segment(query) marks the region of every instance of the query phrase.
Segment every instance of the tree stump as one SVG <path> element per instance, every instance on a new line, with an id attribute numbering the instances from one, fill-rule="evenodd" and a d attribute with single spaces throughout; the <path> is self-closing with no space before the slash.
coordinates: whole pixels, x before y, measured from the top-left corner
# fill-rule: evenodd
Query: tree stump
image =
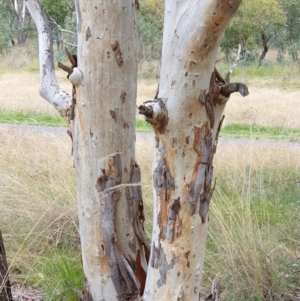
<path id="1" fill-rule="evenodd" d="M 13 301 L 11 290 L 10 282 L 8 276 L 8 267 L 7 263 L 6 256 L 3 239 L 1 231 L 0 232 L 0 301 Z"/>

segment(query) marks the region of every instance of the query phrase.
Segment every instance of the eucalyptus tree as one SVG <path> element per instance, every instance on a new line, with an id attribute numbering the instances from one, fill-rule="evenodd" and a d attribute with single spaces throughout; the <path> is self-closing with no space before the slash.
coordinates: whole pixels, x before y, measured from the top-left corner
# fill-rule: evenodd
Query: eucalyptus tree
<path id="1" fill-rule="evenodd" d="M 72 66 L 60 65 L 67 72 L 72 88 L 72 94 L 64 93 L 56 82 L 53 63 L 51 31 L 46 17 L 41 8 L 38 0 L 27 0 L 27 6 L 38 28 L 41 84 L 40 93 L 70 124 L 69 134 L 72 138 L 83 268 L 85 276 L 83 291 L 76 291 L 81 300 L 199 300 L 200 285 L 204 259 L 209 205 L 214 188 L 212 181 L 214 153 L 223 119 L 222 113 L 231 93 L 238 91 L 244 96 L 248 94 L 247 86 L 239 83 L 229 83 L 228 78 L 224 79 L 214 67 L 218 49 L 227 26 L 239 7 L 241 0 L 212 0 L 200 1 L 186 0 L 182 1 L 166 0 L 160 85 L 156 97 L 140 106 L 139 111 L 152 126 L 155 134 L 153 164 L 153 195 L 154 201 L 153 234 L 149 245 L 143 229 L 144 216 L 140 180 L 140 168 L 135 159 L 135 105 L 137 81 L 137 33 L 136 10 L 139 1 L 76 0 L 78 45 L 77 56 L 67 53 Z"/>
<path id="2" fill-rule="evenodd" d="M 287 49 L 293 60 L 299 63 L 300 39 L 300 11 L 299 2 L 296 0 L 280 0 L 282 6 L 287 18 L 286 22 L 286 26 L 282 36 L 281 42 L 282 42 L 284 48 Z"/>
<path id="3" fill-rule="evenodd" d="M 14 46 L 17 42 L 19 44 L 23 44 L 25 43 L 29 33 L 32 28 L 31 18 L 25 8 L 25 0 L 1 0 L 0 5 L 0 17 L 2 25 L 1 27 L 6 29 L 6 36 L 8 36 Z"/>

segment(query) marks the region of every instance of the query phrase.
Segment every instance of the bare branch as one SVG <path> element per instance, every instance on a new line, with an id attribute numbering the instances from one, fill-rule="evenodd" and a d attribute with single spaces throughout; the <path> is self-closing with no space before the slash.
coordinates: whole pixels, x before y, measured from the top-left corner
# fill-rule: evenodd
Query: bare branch
<path id="1" fill-rule="evenodd" d="M 242 55 L 241 54 L 242 47 L 240 43 L 239 46 L 236 59 L 234 60 L 232 65 L 228 73 L 226 74 L 225 81 L 229 83 L 230 81 L 230 76 L 233 71 L 239 62 L 246 59 L 246 57 Z"/>
<path id="2" fill-rule="evenodd" d="M 51 22 L 55 24 L 55 25 L 58 29 L 59 31 L 71 34 L 75 36 L 76 36 L 78 35 L 74 32 L 69 30 L 67 30 L 63 28 L 49 15 L 48 14 L 50 21 L 51 19 Z"/>
<path id="3" fill-rule="evenodd" d="M 39 44 L 40 77 L 41 83 L 39 91 L 41 96 L 49 102 L 54 108 L 60 112 L 61 116 L 67 119 L 67 112 L 71 104 L 72 97 L 61 89 L 58 84 L 56 79 L 54 67 L 53 53 L 52 40 L 52 33 L 49 22 L 45 14 L 42 10 L 40 4 L 38 0 L 26 0 L 26 4 L 29 11 L 37 27 L 38 32 Z"/>
<path id="4" fill-rule="evenodd" d="M 76 43 L 72 43 L 65 41 L 63 33 L 65 33 L 70 34 L 76 37 L 77 40 L 77 36 L 76 32 L 75 32 L 68 30 L 67 30 L 63 28 L 49 15 L 49 17 L 51 21 L 51 23 L 53 23 L 57 28 L 60 32 L 61 34 L 62 42 L 67 45 L 72 47 L 77 48 L 77 44 Z"/>

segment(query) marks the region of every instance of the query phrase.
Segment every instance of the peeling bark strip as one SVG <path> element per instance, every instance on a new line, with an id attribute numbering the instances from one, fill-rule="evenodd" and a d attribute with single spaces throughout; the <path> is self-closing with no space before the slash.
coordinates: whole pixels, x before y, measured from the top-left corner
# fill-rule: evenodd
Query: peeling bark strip
<path id="1" fill-rule="evenodd" d="M 121 53 L 120 45 L 118 41 L 115 41 L 115 43 L 111 45 L 112 50 L 114 51 L 116 60 L 118 65 L 121 67 L 123 64 L 122 51 Z"/>
<path id="2" fill-rule="evenodd" d="M 191 215 L 195 214 L 199 202 L 200 200 L 200 204 L 199 213 L 201 217 L 203 224 L 208 211 L 210 199 L 212 194 L 211 185 L 213 171 L 212 160 L 213 162 L 214 148 L 212 142 L 212 135 L 207 123 L 200 128 L 194 126 L 194 151 L 198 154 L 198 158 L 194 168 L 194 172 L 192 178 L 192 180 L 189 186 L 189 198 L 191 205 Z"/>
<path id="3" fill-rule="evenodd" d="M 169 208 L 168 213 L 168 218 L 167 223 L 165 227 L 165 236 L 169 241 L 171 243 L 173 242 L 175 230 L 175 224 L 179 213 L 180 205 L 180 198 L 178 198 L 174 200 L 172 204 Z"/>
<path id="4" fill-rule="evenodd" d="M 114 225 L 115 218 L 116 204 L 120 197 L 120 193 L 116 187 L 121 182 L 122 170 L 120 155 L 118 154 L 109 160 L 109 166 L 107 171 L 103 170 L 101 176 L 97 179 L 96 188 L 100 194 L 101 204 L 102 218 L 101 222 L 103 230 L 103 244 L 104 254 L 110 270 L 110 274 L 115 288 L 118 295 L 118 300 L 127 300 L 133 298 L 137 298 L 139 294 L 139 284 L 133 271 L 127 260 L 121 252 L 117 248 L 116 244 L 115 223 Z"/>
<path id="5" fill-rule="evenodd" d="M 174 179 L 170 173 L 164 160 L 160 160 L 158 164 L 154 171 L 153 178 L 154 186 L 159 197 L 160 205 L 160 212 L 158 218 L 158 222 L 162 239 L 166 239 L 166 226 L 169 220 L 168 215 L 168 208 L 170 201 L 171 194 L 171 190 L 175 190 L 175 184 Z"/>
<path id="6" fill-rule="evenodd" d="M 154 268 L 158 269 L 160 274 L 160 278 L 157 282 L 157 284 L 158 288 L 166 284 L 166 282 L 167 272 L 173 268 L 173 266 L 179 262 L 179 258 L 177 257 L 173 257 L 170 263 L 168 264 L 166 257 L 166 255 L 161 247 L 160 243 L 157 249 L 153 243 L 152 247 L 152 250 L 151 255 L 152 253 L 151 262 L 151 267 Z"/>
<path id="7" fill-rule="evenodd" d="M 126 197 L 128 202 L 129 212 L 130 223 L 134 226 L 134 230 L 136 235 L 140 241 L 144 246 L 146 254 L 150 255 L 150 249 L 147 240 L 146 233 L 145 235 L 143 224 L 145 219 L 143 209 L 143 205 L 142 192 L 140 184 L 141 180 L 141 174 L 139 165 L 133 160 L 132 161 L 131 172 L 131 176 L 129 184 L 134 184 L 126 186 Z"/>
<path id="8" fill-rule="evenodd" d="M 157 137 L 159 134 L 163 134 L 165 131 L 166 126 L 168 122 L 168 115 L 166 105 L 165 106 L 166 99 L 157 98 L 157 99 L 149 101 L 144 102 L 144 104 L 140 106 L 139 107 L 139 114 L 141 114 L 145 116 L 145 120 L 152 126 Z"/>
<path id="9" fill-rule="evenodd" d="M 133 226 L 136 237 L 137 237 L 144 249 L 146 260 L 148 264 L 150 254 L 150 248 L 148 244 L 143 224 L 145 219 L 143 209 L 143 205 L 142 192 L 140 184 L 141 180 L 141 174 L 139 165 L 133 160 L 132 160 L 130 181 L 128 186 L 126 188 L 126 196 L 128 204 L 130 222 Z M 136 250 L 136 244 L 133 251 L 136 253 L 135 266 L 134 272 L 140 284 L 140 295 L 143 295 L 147 275 L 141 263 L 141 249 Z"/>

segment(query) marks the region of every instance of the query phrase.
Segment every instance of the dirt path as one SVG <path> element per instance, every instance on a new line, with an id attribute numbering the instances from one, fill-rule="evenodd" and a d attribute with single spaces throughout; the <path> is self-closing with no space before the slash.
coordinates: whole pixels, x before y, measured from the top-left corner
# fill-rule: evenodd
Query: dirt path
<path id="1" fill-rule="evenodd" d="M 246 146 L 244 145 L 255 146 L 265 146 L 277 148 L 300 148 L 300 142 L 281 141 L 271 140 L 249 139 L 243 139 L 229 138 L 219 137 L 219 147 L 223 144 L 230 144 L 241 145 Z M 46 134 L 61 135 L 67 134 L 67 127 L 52 127 L 40 126 L 28 125 L 10 124 L 6 124 L 0 123 L 0 132 L 9 131 L 16 131 L 16 130 L 24 132 L 28 131 L 30 132 L 34 132 L 42 134 Z M 153 137 L 153 133 L 137 132 L 137 139 L 148 139 Z"/>

